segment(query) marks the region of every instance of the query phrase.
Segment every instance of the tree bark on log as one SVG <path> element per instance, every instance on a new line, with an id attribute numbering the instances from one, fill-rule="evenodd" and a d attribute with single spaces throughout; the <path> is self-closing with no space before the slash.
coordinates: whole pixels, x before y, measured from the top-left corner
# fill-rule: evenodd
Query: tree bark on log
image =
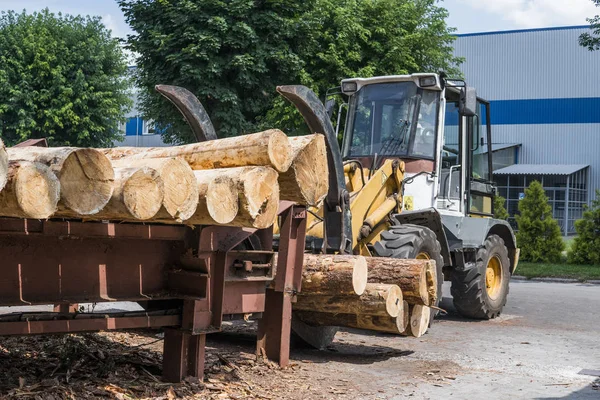
<path id="1" fill-rule="evenodd" d="M 93 219 L 129 221 L 145 221 L 150 220 L 155 217 L 163 205 L 164 195 L 164 184 L 159 172 L 152 168 L 146 167 L 133 167 L 131 168 L 115 168 L 115 189 L 109 202 L 102 211 L 92 216 Z"/>
<path id="2" fill-rule="evenodd" d="M 397 284 L 401 289 L 405 300 L 410 304 L 430 305 L 430 295 L 427 280 L 426 272 L 430 263 L 435 263 L 435 261 L 425 260 L 418 260 L 400 259 L 377 257 L 367 257 L 367 261 L 369 270 L 369 282 L 376 283 Z"/>
<path id="3" fill-rule="evenodd" d="M 337 313 L 349 314 L 383 316 L 381 317 L 396 317 L 402 312 L 403 304 L 402 292 L 397 285 L 377 284 L 367 284 L 365 291 L 361 296 L 345 296 L 307 295 L 302 292 L 298 294 L 297 302 L 293 306 L 294 310 L 310 311 L 330 313 L 339 314 Z"/>
<path id="4" fill-rule="evenodd" d="M 188 224 L 199 225 L 226 225 L 233 222 L 238 214 L 239 208 L 239 187 L 241 186 L 238 179 L 233 179 L 226 170 L 205 170 L 201 171 L 194 171 L 199 191 L 199 200 L 197 209 L 193 216 L 184 222 Z"/>
<path id="5" fill-rule="evenodd" d="M 164 194 L 161 208 L 152 220 L 160 220 L 180 222 L 187 220 L 195 213 L 198 205 L 199 191 L 194 172 L 184 160 L 176 157 L 171 158 L 143 159 L 126 159 L 113 161 L 113 166 L 119 168 L 129 168 L 133 167 L 138 168 L 148 167 L 156 170 L 163 182 L 163 188 Z"/>
<path id="6" fill-rule="evenodd" d="M 292 151 L 292 163 L 290 169 L 279 175 L 280 193 L 280 198 L 283 200 L 293 201 L 298 203 L 313 206 L 317 205 L 326 195 L 328 191 L 328 168 L 326 148 L 324 136 L 320 134 L 316 134 L 289 138 Z"/>
<path id="7" fill-rule="evenodd" d="M 304 294 L 343 295 L 362 295 L 366 289 L 367 283 L 367 262 L 364 256 L 342 255 L 324 255 L 304 254 L 304 261 L 302 291 L 300 291 Z"/>
<path id="8" fill-rule="evenodd" d="M 320 312 L 304 311 L 298 311 L 294 313 L 298 318 L 307 324 L 315 326 L 335 326 L 344 327 L 399 334 L 402 332 L 398 323 L 398 319 L 390 316 L 358 315 L 354 314 L 336 314 Z"/>
<path id="9" fill-rule="evenodd" d="M 288 171 L 292 161 L 290 144 L 286 135 L 278 129 L 271 129 L 263 132 L 179 146 L 146 148 L 124 147 L 101 150 L 112 160 L 181 157 L 195 170 L 226 168 L 249 166 L 270 166 L 280 172 Z"/>
<path id="10" fill-rule="evenodd" d="M 92 149 L 80 149 L 68 147 L 47 148 L 37 147 L 24 147 L 22 148 L 11 148 L 7 149 L 9 160 L 14 161 L 24 161 L 41 163 L 49 167 L 56 175 L 60 182 L 60 193 L 59 212 L 55 215 L 60 216 L 63 211 L 67 211 L 66 216 L 74 215 L 70 210 L 81 216 L 92 215 L 98 213 L 110 201 L 113 191 L 114 172 L 110 161 L 99 151 Z"/>
<path id="11" fill-rule="evenodd" d="M 0 194 L 0 215 L 9 217 L 41 219 L 46 219 L 52 216 L 57 209 L 57 205 L 60 198 L 60 184 L 58 178 L 46 165 L 24 161 L 11 161 L 8 167 L 7 182 Z"/>

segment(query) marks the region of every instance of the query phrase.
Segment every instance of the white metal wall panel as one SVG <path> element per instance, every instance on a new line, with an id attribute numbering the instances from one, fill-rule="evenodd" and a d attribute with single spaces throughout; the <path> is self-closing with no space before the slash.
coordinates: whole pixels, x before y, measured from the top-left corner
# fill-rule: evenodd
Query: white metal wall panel
<path id="1" fill-rule="evenodd" d="M 518 161 L 523 164 L 583 164 L 590 165 L 589 172 L 589 180 L 590 186 L 588 191 L 591 201 L 594 197 L 595 190 L 600 188 L 600 124 L 558 124 L 556 125 L 502 125 L 494 126 L 492 132 L 494 142 L 503 143 L 522 143 Z"/>
<path id="2" fill-rule="evenodd" d="M 589 51 L 578 44 L 579 35 L 590 29 L 581 27 L 576 29 L 570 28 L 459 36 L 455 43 L 455 55 L 466 58 L 466 62 L 461 67 L 467 81 L 471 85 L 476 87 L 480 96 L 489 100 L 540 99 L 563 98 L 600 97 L 600 80 L 598 76 L 600 69 L 600 53 Z"/>

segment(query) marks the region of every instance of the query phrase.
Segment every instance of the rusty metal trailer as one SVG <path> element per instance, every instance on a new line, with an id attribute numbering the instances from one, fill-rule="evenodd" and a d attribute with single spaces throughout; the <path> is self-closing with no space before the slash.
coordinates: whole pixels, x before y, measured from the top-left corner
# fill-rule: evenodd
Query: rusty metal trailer
<path id="1" fill-rule="evenodd" d="M 286 366 L 289 360 L 289 344 L 291 325 L 292 299 L 300 289 L 306 225 L 306 208 L 283 201 L 280 208 L 280 231 L 278 264 L 274 266 L 273 229 L 259 230 L 215 226 L 197 227 L 145 224 L 80 222 L 57 220 L 44 221 L 8 218 L 0 218 L 0 306 L 55 305 L 54 312 L 8 314 L 0 316 L 0 335 L 54 334 L 140 328 L 165 327 L 163 367 L 163 379 L 177 383 L 187 376 L 203 377 L 206 334 L 220 331 L 223 318 L 240 318 L 251 315 L 258 318 L 257 353 Z M 129 301 L 138 302 L 145 310 L 140 312 L 98 313 L 78 313 L 78 303 Z"/>

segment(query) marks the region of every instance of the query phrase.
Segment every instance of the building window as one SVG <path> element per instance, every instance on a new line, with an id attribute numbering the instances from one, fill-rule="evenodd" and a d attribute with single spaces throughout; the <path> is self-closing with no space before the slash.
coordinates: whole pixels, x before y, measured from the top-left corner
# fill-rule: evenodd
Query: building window
<path id="1" fill-rule="evenodd" d="M 152 135 L 156 133 L 154 121 L 152 120 L 144 120 L 143 123 L 142 131 L 142 135 Z"/>

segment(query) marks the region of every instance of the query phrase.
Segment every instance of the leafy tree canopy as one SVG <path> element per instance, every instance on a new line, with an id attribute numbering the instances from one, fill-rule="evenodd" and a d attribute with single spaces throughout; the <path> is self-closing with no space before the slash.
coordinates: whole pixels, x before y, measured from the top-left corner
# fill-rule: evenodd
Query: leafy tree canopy
<path id="1" fill-rule="evenodd" d="M 340 80 L 346 77 L 409 73 L 444 69 L 454 72 L 458 61 L 452 54 L 453 30 L 446 26 L 447 11 L 437 5 L 437 0 L 266 0 L 234 0 L 226 2 L 214 0 L 118 0 L 135 34 L 129 38 L 130 48 L 138 54 L 138 84 L 142 87 L 141 104 L 146 115 L 156 120 L 167 141 L 184 142 L 192 140 L 191 133 L 174 108 L 153 92 L 153 86 L 159 83 L 183 86 L 196 94 L 205 106 L 220 136 L 240 135 L 265 126 L 276 127 L 290 131 L 303 125 L 283 100 L 276 97 L 275 86 L 283 84 L 305 84 L 322 96 L 328 88 L 339 85 Z"/>
<path id="2" fill-rule="evenodd" d="M 596 190 L 596 199 L 592 202 L 592 206 L 583 213 L 583 218 L 575 222 L 576 231 L 578 236 L 574 240 L 570 250 L 568 254 L 569 262 L 580 264 L 585 264 L 600 265 L 600 190 Z"/>
<path id="3" fill-rule="evenodd" d="M 557 221 L 553 217 L 551 206 L 540 182 L 534 181 L 525 190 L 525 195 L 524 199 L 520 200 L 518 207 L 520 214 L 515 216 L 518 225 L 517 242 L 521 250 L 521 259 L 525 261 L 538 262 L 555 262 L 560 260 L 565 246 L 561 235 L 561 231 Z"/>
<path id="4" fill-rule="evenodd" d="M 591 51 L 600 50 L 600 15 L 595 16 L 587 20 L 590 24 L 591 33 L 585 33 L 581 34 L 579 38 L 579 42 L 581 46 L 586 47 Z M 600 7 L 600 0 L 592 0 L 596 6 L 596 7 Z"/>
<path id="5" fill-rule="evenodd" d="M 127 81 L 127 67 L 124 56 L 117 39 L 113 39 L 99 18 L 52 14 L 47 9 L 34 14 L 3 12 L 0 16 L 0 110 L 0 131 L 3 139 L 7 144 L 12 145 L 25 139 L 46 137 L 52 145 L 93 146 L 110 146 L 114 140 L 122 137 L 118 127 L 130 104 Z"/>

